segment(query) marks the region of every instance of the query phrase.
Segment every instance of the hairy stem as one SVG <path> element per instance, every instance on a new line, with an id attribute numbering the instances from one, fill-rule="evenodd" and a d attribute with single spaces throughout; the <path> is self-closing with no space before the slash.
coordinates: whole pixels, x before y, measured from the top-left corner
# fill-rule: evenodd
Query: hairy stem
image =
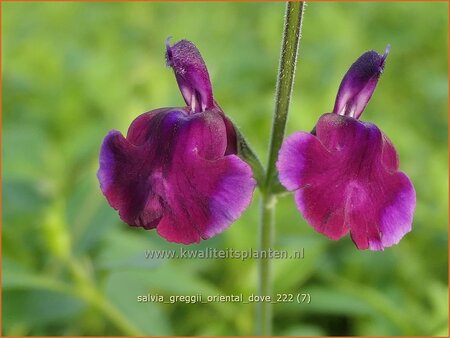
<path id="1" fill-rule="evenodd" d="M 269 151 L 269 158 L 267 167 L 266 182 L 266 191 L 270 192 L 273 184 L 277 179 L 275 165 L 280 147 L 283 140 L 295 74 L 302 21 L 304 10 L 304 2 L 298 2 L 293 1 L 287 2 L 282 45 L 277 82 L 275 107 Z"/>
<path id="2" fill-rule="evenodd" d="M 276 170 L 275 165 L 280 147 L 283 140 L 295 73 L 302 21 L 304 10 L 304 2 L 291 1 L 287 3 L 281 52 L 276 91 L 275 107 L 269 151 L 269 156 L 264 185 L 261 189 L 262 197 L 261 205 L 260 244 L 259 250 L 267 252 L 272 247 L 274 235 L 274 220 L 276 197 L 276 190 L 279 185 L 276 175 Z M 268 301 L 257 302 L 256 335 L 269 336 L 272 334 L 272 304 Z M 272 278 L 270 258 L 260 260 L 258 281 L 259 279 L 258 292 L 259 296 L 272 296 Z"/>
<path id="3" fill-rule="evenodd" d="M 261 201 L 261 223 L 259 239 L 260 243 L 260 250 L 268 251 L 273 245 L 274 229 L 275 196 L 263 193 Z M 266 336 L 271 335 L 272 329 L 272 307 L 270 302 L 259 302 L 257 305 L 257 313 L 256 334 L 259 335 Z M 258 278 L 259 282 L 258 289 L 258 294 L 261 296 L 272 296 L 272 282 L 271 263 L 269 258 L 265 258 L 259 260 L 259 274 Z"/>

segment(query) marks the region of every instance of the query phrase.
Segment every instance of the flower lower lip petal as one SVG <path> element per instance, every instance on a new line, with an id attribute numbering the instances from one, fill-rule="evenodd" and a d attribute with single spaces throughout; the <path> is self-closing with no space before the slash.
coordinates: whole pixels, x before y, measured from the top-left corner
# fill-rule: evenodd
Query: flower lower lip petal
<path id="1" fill-rule="evenodd" d="M 227 147 L 227 133 L 223 115 L 217 112 L 206 112 L 199 114 L 189 115 L 180 108 L 168 108 L 146 113 L 137 118 L 130 127 L 126 139 L 117 131 L 113 131 L 105 138 L 100 155 L 100 168 L 98 174 L 102 190 L 112 207 L 118 210 L 122 220 L 132 226 L 138 226 L 148 229 L 156 228 L 159 234 L 170 241 L 186 244 L 195 243 L 221 232 L 234 222 L 249 205 L 255 184 L 250 167 L 235 155 L 225 155 Z"/>
<path id="2" fill-rule="evenodd" d="M 295 191 L 296 205 L 308 222 L 318 231 L 335 240 L 349 232 L 358 249 L 381 250 L 397 243 L 411 228 L 415 204 L 415 192 L 411 182 L 406 175 L 398 170 L 398 159 L 394 147 L 375 125 L 361 122 L 353 118 L 334 114 L 323 114 L 316 126 L 317 136 L 306 133 L 295 133 L 286 140 L 280 150 L 277 166 L 280 174 L 280 181 L 288 190 Z"/>
<path id="3" fill-rule="evenodd" d="M 169 241 L 186 244 L 196 243 L 203 239 L 209 238 L 225 230 L 231 223 L 235 221 L 251 202 L 251 197 L 255 184 L 250 168 L 236 156 L 232 155 L 213 161 L 206 161 L 193 152 L 190 159 L 178 159 L 185 164 L 182 169 L 169 175 L 167 179 L 171 189 L 167 196 L 167 203 L 170 207 L 170 212 L 166 213 L 157 228 L 158 233 Z"/>

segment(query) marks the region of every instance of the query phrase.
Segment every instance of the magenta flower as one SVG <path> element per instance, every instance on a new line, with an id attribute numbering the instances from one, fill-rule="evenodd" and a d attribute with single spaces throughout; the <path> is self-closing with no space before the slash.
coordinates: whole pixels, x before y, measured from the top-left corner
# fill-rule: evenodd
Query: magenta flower
<path id="1" fill-rule="evenodd" d="M 397 153 L 391 141 L 373 124 L 358 120 L 374 91 L 389 51 L 389 46 L 384 55 L 380 55 L 374 51 L 366 52 L 350 67 L 339 88 L 333 112 L 321 115 L 313 133 L 297 132 L 287 138 L 280 149 L 277 166 L 281 183 L 290 191 L 295 191 L 295 199 L 298 209 L 315 230 L 334 240 L 340 239 L 349 232 L 358 249 L 382 250 L 397 243 L 411 228 L 416 200 L 414 187 L 408 177 L 399 170 L 399 162 Z"/>
<path id="2" fill-rule="evenodd" d="M 256 183 L 252 176 L 252 169 L 236 155 L 236 131 L 233 125 L 213 99 L 211 84 L 205 63 L 195 45 L 188 41 L 183 40 L 171 46 L 167 43 L 167 64 L 173 68 L 178 84 L 187 106 L 180 108 L 161 108 L 140 115 L 130 125 L 126 138 L 119 131 L 111 130 L 104 140 L 100 152 L 100 167 L 97 174 L 102 191 L 111 206 L 118 211 L 122 220 L 132 226 L 154 229 L 168 241 L 188 244 L 209 238 L 225 230 L 249 206 Z"/>

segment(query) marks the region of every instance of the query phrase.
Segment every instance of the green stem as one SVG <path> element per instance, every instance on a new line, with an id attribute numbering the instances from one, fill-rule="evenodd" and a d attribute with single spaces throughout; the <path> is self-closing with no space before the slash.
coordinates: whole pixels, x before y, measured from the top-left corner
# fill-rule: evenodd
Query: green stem
<path id="1" fill-rule="evenodd" d="M 275 165 L 280 147 L 284 137 L 285 129 L 295 73 L 302 21 L 304 10 L 304 2 L 290 1 L 286 6 L 283 37 L 279 68 L 278 72 L 275 107 L 271 137 L 269 149 L 269 156 L 266 174 L 264 184 L 261 188 L 262 199 L 261 204 L 260 246 L 259 250 L 266 252 L 273 246 L 274 230 L 274 220 L 276 197 L 276 190 L 279 185 L 276 175 L 276 170 Z M 272 302 L 264 301 L 257 303 L 256 331 L 256 335 L 269 336 L 272 334 Z M 258 281 L 259 279 L 258 294 L 261 296 L 272 296 L 272 282 L 271 263 L 269 258 L 260 260 Z"/>
<path id="2" fill-rule="evenodd" d="M 123 333 L 128 336 L 144 336 L 144 334 L 131 323 L 128 320 L 120 311 L 101 294 L 96 291 L 95 289 L 91 289 L 92 293 L 87 293 L 88 299 L 92 305 L 104 315 L 112 323 Z"/>
<path id="3" fill-rule="evenodd" d="M 291 1 L 287 3 L 284 26 L 283 38 L 277 82 L 275 109 L 269 151 L 269 157 L 266 178 L 266 191 L 271 191 L 272 185 L 277 180 L 275 165 L 280 147 L 283 140 L 288 112 L 292 91 L 295 73 L 302 21 L 304 10 L 304 2 Z"/>
<path id="4" fill-rule="evenodd" d="M 259 239 L 261 252 L 266 252 L 273 246 L 274 227 L 275 196 L 264 193 L 262 193 L 261 206 L 261 223 Z M 257 302 L 256 335 L 268 336 L 271 335 L 272 329 L 272 308 L 270 302 Z M 263 296 L 272 295 L 272 277 L 270 260 L 269 258 L 265 258 L 259 260 L 259 274 L 258 278 L 259 282 L 258 289 L 258 295 Z"/>
<path id="5" fill-rule="evenodd" d="M 131 323 L 128 320 L 103 294 L 98 291 L 89 278 L 81 265 L 73 259 L 70 259 L 67 263 L 69 268 L 76 283 L 74 292 L 76 295 L 90 304 L 100 312 L 114 325 L 125 335 L 132 336 L 143 336 L 144 334 Z"/>

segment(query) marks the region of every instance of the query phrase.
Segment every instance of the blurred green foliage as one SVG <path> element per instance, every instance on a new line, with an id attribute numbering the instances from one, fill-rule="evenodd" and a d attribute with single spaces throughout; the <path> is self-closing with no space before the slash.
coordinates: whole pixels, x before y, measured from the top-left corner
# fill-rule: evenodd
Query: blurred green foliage
<path id="1" fill-rule="evenodd" d="M 109 129 L 125 130 L 138 114 L 158 107 L 184 105 L 171 71 L 164 67 L 164 39 L 173 35 L 173 42 L 185 37 L 195 42 L 204 56 L 213 81 L 215 98 L 240 128 L 265 163 L 269 137 L 284 7 L 284 3 L 2 3 L 3 163 L 2 319 L 4 335 L 252 335 L 255 305 L 235 303 L 181 304 L 136 303 L 136 295 L 151 293 L 167 295 L 256 293 L 257 260 L 145 260 L 145 249 L 179 248 L 163 240 L 154 232 L 125 226 L 103 198 L 96 177 L 99 146 Z M 389 42 L 392 46 L 385 72 L 362 119 L 376 123 L 393 141 L 401 157 L 401 168 L 413 179 L 417 192 L 417 208 L 412 232 L 397 245 L 382 252 L 357 251 L 349 237 L 333 243 L 314 231 L 297 212 L 291 195 L 280 199 L 277 206 L 276 249 L 305 249 L 305 260 L 274 260 L 274 293 L 310 292 L 311 304 L 274 304 L 274 335 L 447 335 L 448 327 L 448 234 L 448 68 L 448 3 L 309 3 L 306 12 L 288 131 L 311 130 L 320 114 L 331 110 L 340 80 L 351 63 L 363 52 L 371 48 L 381 52 Z M 254 202 L 242 217 L 224 233 L 191 248 L 257 248 L 259 193 L 255 193 Z"/>

